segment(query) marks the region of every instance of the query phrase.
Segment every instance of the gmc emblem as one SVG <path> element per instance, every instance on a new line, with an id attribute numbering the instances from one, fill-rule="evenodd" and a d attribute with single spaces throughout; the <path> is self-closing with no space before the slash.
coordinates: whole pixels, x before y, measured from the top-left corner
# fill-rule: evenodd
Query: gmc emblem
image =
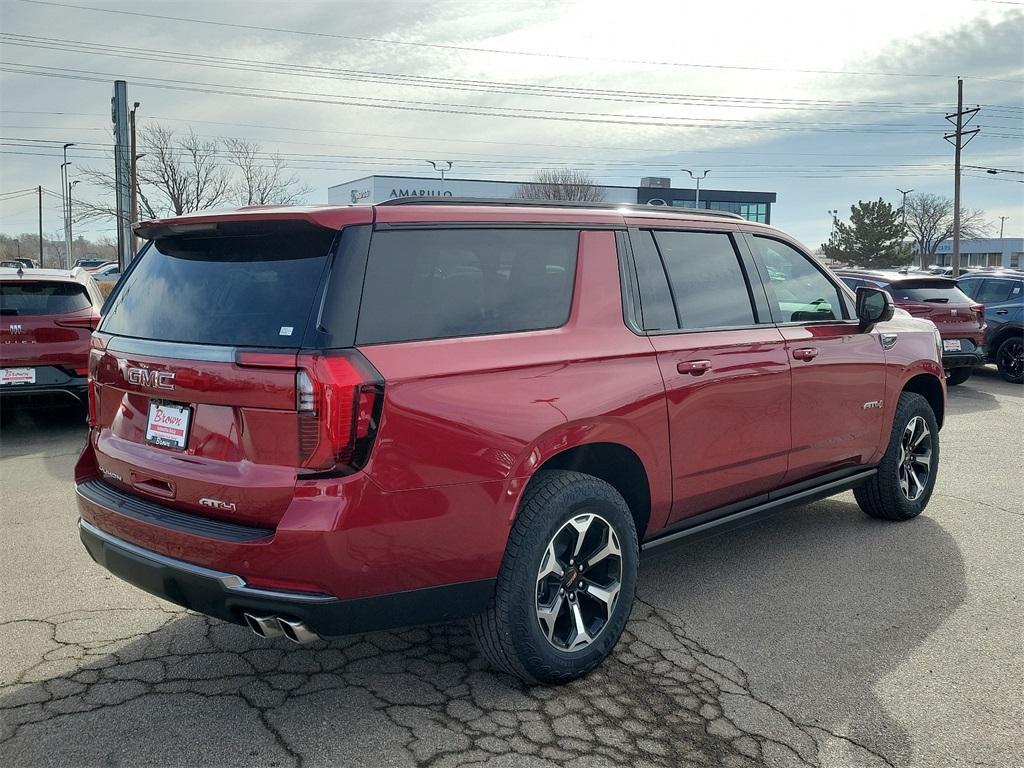
<path id="1" fill-rule="evenodd" d="M 128 382 L 135 385 L 158 389 L 171 390 L 175 388 L 174 382 L 175 372 L 151 370 L 144 368 L 127 368 L 127 378 Z"/>

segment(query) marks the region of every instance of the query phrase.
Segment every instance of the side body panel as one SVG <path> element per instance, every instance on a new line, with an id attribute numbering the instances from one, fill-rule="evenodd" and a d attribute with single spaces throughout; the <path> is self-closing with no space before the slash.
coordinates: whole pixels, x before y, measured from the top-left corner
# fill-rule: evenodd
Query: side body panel
<path id="1" fill-rule="evenodd" d="M 614 442 L 633 450 L 647 469 L 652 501 L 649 531 L 664 525 L 671 502 L 669 455 L 663 385 L 650 340 L 631 333 L 624 325 L 614 231 L 583 231 L 581 237 L 572 312 L 562 328 L 536 332 L 363 346 L 360 350 L 386 379 L 386 403 L 375 447 L 366 471 L 387 493 L 429 487 L 440 497 L 447 497 L 455 486 L 493 482 L 505 484 L 504 502 L 493 509 L 450 510 L 475 525 L 497 530 L 493 550 L 484 554 L 498 563 L 524 482 L 551 456 L 583 443 Z"/>
<path id="2" fill-rule="evenodd" d="M 787 468 L 790 439 L 790 374 L 783 337 L 774 326 L 753 329 L 695 332 L 652 336 L 666 388 L 670 424 L 674 496 L 671 522 L 763 493 L 780 485 Z M 688 372 L 688 365 L 710 363 L 708 371 L 695 375 Z"/>

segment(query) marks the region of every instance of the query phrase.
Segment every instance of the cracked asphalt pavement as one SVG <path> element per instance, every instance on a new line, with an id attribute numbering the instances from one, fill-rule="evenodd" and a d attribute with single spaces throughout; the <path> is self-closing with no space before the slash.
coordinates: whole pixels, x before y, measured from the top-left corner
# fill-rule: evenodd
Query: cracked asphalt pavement
<path id="1" fill-rule="evenodd" d="M 937 490 L 925 515 L 907 524 L 884 523 L 863 517 L 848 494 L 793 510 L 747 528 L 650 554 L 642 561 L 638 605 L 612 658 L 588 678 L 560 688 L 530 687 L 484 667 L 465 628 L 458 624 L 350 637 L 298 648 L 284 639 L 262 641 L 247 630 L 187 612 L 122 583 L 92 563 L 77 539 L 71 473 L 84 434 L 79 411 L 4 404 L 0 419 L 0 556 L 3 589 L 0 616 L 0 753 L 9 766 L 175 765 L 498 766 L 830 766 L 1021 766 L 1024 714 L 1024 613 L 1022 609 L 1024 498 L 1024 393 L 987 370 L 951 391 Z"/>

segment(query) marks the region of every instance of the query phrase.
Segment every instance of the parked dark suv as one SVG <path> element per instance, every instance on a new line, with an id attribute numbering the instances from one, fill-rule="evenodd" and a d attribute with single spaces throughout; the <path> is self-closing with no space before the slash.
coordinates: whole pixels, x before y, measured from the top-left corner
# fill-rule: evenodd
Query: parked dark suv
<path id="1" fill-rule="evenodd" d="M 1024 272 L 1016 270 L 1000 270 L 988 272 L 976 272 L 957 280 L 961 290 L 975 301 L 985 305 L 988 328 L 985 343 L 988 361 L 994 363 L 1005 380 L 1018 384 L 1024 382 Z"/>
<path id="2" fill-rule="evenodd" d="M 93 342 L 91 430 L 76 472 L 81 537 L 95 561 L 142 589 L 204 613 L 297 641 L 419 623 L 468 619 L 489 663 L 531 681 L 562 682 L 584 674 L 611 653 L 632 609 L 640 551 L 851 489 L 867 515 L 905 521 L 922 512 L 934 488 L 946 394 L 935 326 L 896 309 L 882 290 L 862 289 L 855 295 L 783 232 L 725 213 L 404 199 L 373 207 L 261 208 L 144 222 L 137 232 L 151 242 L 114 289 Z"/>

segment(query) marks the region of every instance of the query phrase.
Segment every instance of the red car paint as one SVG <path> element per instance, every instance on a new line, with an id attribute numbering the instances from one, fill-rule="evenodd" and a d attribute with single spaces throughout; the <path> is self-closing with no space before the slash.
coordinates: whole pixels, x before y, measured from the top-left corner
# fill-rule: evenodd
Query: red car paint
<path id="1" fill-rule="evenodd" d="M 0 396 L 51 394 L 55 393 L 80 397 L 85 396 L 91 333 L 100 321 L 99 309 L 103 301 L 93 282 L 83 270 L 13 269 L 0 269 L 0 293 L 11 292 L 0 299 L 0 369 L 25 368 L 35 370 L 36 383 L 0 385 Z M 46 307 L 44 293 L 60 287 L 75 289 L 79 298 L 69 305 L 65 296 L 54 297 L 64 306 Z M 40 290 L 40 301 L 30 308 L 30 313 L 16 307 L 18 300 L 13 294 L 28 290 L 33 286 Z"/>
<path id="2" fill-rule="evenodd" d="M 122 493 L 195 517 L 266 528 L 267 537 L 248 542 L 227 542 L 133 518 L 78 494 L 81 518 L 114 537 L 161 555 L 241 577 L 249 586 L 358 598 L 495 578 L 525 485 L 544 464 L 580 445 L 611 444 L 628 450 L 642 465 L 649 502 L 642 538 L 650 538 L 696 515 L 844 468 L 871 465 L 884 453 L 898 395 L 913 379 L 935 380 L 940 421 L 945 392 L 933 328 L 903 313 L 865 332 L 851 321 L 800 325 L 762 325 L 754 329 L 645 335 L 626 326 L 617 233 L 630 226 L 783 235 L 770 227 L 732 219 L 603 210 L 459 205 L 253 209 L 143 223 L 139 234 L 159 237 L 215 225 L 299 221 L 334 230 L 360 225 L 446 224 L 568 226 L 581 230 L 570 314 L 564 326 L 547 330 L 364 345 L 357 350 L 384 382 L 382 407 L 370 454 L 363 467 L 346 475 L 319 477 L 299 469 L 296 377 L 305 353 L 267 351 L 220 361 L 175 356 L 174 345 L 161 355 L 118 351 L 118 339 L 99 328 L 90 362 L 96 415 L 75 474 L 78 484 L 101 480 Z M 144 385 L 129 379 L 130 369 L 141 369 L 174 373 L 173 400 L 192 405 L 191 433 L 186 451 L 166 450 L 145 441 L 147 403 L 168 396 L 151 376 Z M 883 352 L 881 333 L 898 334 L 899 344 Z M 688 365 L 710 360 L 710 371 L 690 373 Z M 794 352 L 811 347 L 816 356 L 797 360 Z"/>

